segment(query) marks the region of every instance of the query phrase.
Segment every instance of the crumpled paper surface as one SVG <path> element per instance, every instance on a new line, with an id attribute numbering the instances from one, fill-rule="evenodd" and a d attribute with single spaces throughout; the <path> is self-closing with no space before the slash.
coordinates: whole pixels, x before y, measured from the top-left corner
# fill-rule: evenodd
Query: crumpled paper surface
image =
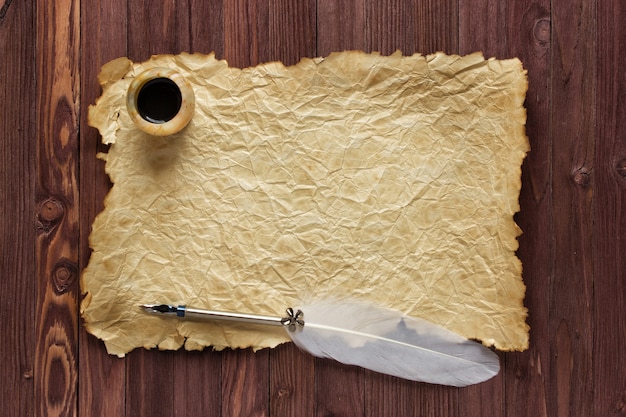
<path id="1" fill-rule="evenodd" d="M 526 74 L 519 60 L 485 60 L 480 53 L 461 57 L 442 54 L 405 56 L 342 52 L 324 58 L 304 59 L 293 67 L 271 62 L 241 71 L 210 55 L 189 54 L 156 56 L 140 64 L 122 58 L 105 65 L 99 78 L 104 93 L 89 111 L 90 125 L 97 127 L 111 150 L 103 157 L 113 185 L 102 212 L 96 217 L 90 239 L 93 253 L 81 281 L 84 298 L 81 308 L 87 330 L 104 341 L 109 353 L 121 356 L 134 348 L 189 349 L 237 347 L 269 348 L 289 340 L 283 329 L 162 318 L 142 313 L 137 306 L 144 303 L 184 304 L 200 308 L 281 316 L 286 308 L 316 299 L 349 297 L 373 302 L 425 319 L 502 350 L 522 350 L 528 345 L 522 266 L 515 253 L 520 232 L 512 217 L 519 209 L 521 164 L 529 147 L 524 128 L 526 116 L 523 104 L 527 87 Z M 156 66 L 175 68 L 191 82 L 196 98 L 195 117 L 183 131 L 170 137 L 151 137 L 134 127 L 125 108 L 126 90 L 135 75 Z"/>

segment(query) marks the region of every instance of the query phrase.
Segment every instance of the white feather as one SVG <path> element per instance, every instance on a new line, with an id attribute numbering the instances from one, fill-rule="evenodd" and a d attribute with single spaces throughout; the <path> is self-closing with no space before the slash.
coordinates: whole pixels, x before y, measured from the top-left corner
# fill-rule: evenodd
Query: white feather
<path id="1" fill-rule="evenodd" d="M 298 307 L 304 314 L 304 327 L 289 333 L 295 345 L 317 357 L 330 358 L 346 364 L 355 365 L 378 372 L 410 380 L 461 387 L 482 382 L 496 375 L 500 369 L 498 356 L 486 347 L 424 320 L 408 317 L 396 311 L 354 301 L 324 302 Z"/>

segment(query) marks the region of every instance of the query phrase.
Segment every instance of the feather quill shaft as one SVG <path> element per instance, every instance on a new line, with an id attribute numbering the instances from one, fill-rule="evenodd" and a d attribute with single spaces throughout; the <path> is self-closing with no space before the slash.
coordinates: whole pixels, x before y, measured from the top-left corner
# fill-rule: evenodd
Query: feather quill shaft
<path id="1" fill-rule="evenodd" d="M 322 302 L 299 307 L 304 313 L 304 326 L 289 335 L 297 346 L 315 356 L 333 359 L 346 364 L 355 365 L 382 373 L 410 380 L 461 387 L 485 381 L 499 373 L 499 357 L 486 347 L 424 320 L 408 317 L 395 311 L 359 302 L 343 301 L 339 302 Z"/>

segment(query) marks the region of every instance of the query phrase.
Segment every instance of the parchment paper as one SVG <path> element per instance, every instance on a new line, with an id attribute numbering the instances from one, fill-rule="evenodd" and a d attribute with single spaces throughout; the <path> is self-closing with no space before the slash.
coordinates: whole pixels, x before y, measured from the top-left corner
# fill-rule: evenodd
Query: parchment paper
<path id="1" fill-rule="evenodd" d="M 82 276 L 83 302 L 81 308 L 87 330 L 104 341 L 109 352 L 121 356 L 137 347 L 172 349 L 180 348 L 272 347 L 289 339 L 283 329 L 165 319 L 140 312 L 139 303 L 163 303 L 259 314 L 282 315 L 286 307 L 317 299 L 350 297 L 378 303 L 433 322 L 465 336 L 503 350 L 522 350 L 529 344 L 521 264 L 515 254 L 519 230 L 512 217 L 518 210 L 521 164 L 529 148 L 524 129 L 526 116 L 523 104 L 527 87 L 526 73 L 518 59 L 486 61 L 480 53 L 462 57 L 442 54 L 405 56 L 344 52 L 317 59 L 304 59 L 293 67 L 271 62 L 241 71 L 210 55 L 189 54 L 156 56 L 140 64 L 122 58 L 105 65 L 99 77 L 104 92 L 89 112 L 90 125 L 97 127 L 111 150 L 105 155 L 107 172 L 114 184 L 93 226 L 90 243 L 94 253 Z M 157 65 L 176 69 L 191 82 L 196 98 L 195 116 L 184 131 L 166 138 L 148 136 L 133 125 L 125 108 L 125 93 L 134 76 Z"/>

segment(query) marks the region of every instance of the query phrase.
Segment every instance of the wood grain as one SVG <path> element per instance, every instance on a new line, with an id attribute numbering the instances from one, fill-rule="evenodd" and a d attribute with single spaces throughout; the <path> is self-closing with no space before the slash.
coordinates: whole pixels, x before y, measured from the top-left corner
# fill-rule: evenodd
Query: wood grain
<path id="1" fill-rule="evenodd" d="M 394 0 L 382 2 L 365 2 L 365 50 L 379 52 L 384 55 L 388 55 L 400 49 L 404 54 L 411 54 L 416 50 L 415 41 L 415 31 L 419 26 L 415 20 L 417 16 L 413 12 L 417 7 L 416 2 L 411 0 L 407 1 L 401 0 Z"/>
<path id="2" fill-rule="evenodd" d="M 270 352 L 270 415 L 289 417 L 313 417 L 315 413 L 315 402 L 314 359 L 311 355 L 301 352 L 292 344 L 283 344 Z"/>
<path id="3" fill-rule="evenodd" d="M 379 375 L 373 372 L 365 371 L 365 416 L 395 415 L 436 416 L 461 416 L 473 414 L 464 414 L 466 404 L 459 402 L 459 395 L 461 390 L 451 387 L 446 387 L 408 381 L 392 377 Z M 471 403 L 476 405 L 476 400 Z"/>
<path id="4" fill-rule="evenodd" d="M 1 416 L 67 415 L 90 416 L 366 416 L 389 415 L 487 416 L 626 416 L 626 282 L 626 213 L 626 79 L 621 68 L 626 58 L 626 7 L 621 0 L 556 2 L 536 0 L 345 0 L 168 0 L 156 4 L 148 0 L 101 0 L 87 3 L 74 0 L 0 0 L 0 101 L 0 167 L 1 247 L 0 304 Z M 267 351 L 180 352 L 136 351 L 121 359 L 107 355 L 103 344 L 78 327 L 79 275 L 89 258 L 88 236 L 93 218 L 101 209 L 110 184 L 96 153 L 106 151 L 96 130 L 87 126 L 86 109 L 101 93 L 95 78 L 102 64 L 121 55 L 141 61 L 156 53 L 211 52 L 240 68 L 277 59 L 291 65 L 304 56 L 320 56 L 347 49 L 424 54 L 439 51 L 463 54 L 479 50 L 498 58 L 519 57 L 528 71 L 527 132 L 532 149 L 524 163 L 518 223 L 523 230 L 518 253 L 523 262 L 531 341 L 528 352 L 501 353 L 502 373 L 485 384 L 460 389 L 408 382 L 308 356 L 289 344 Z"/>
<path id="5" fill-rule="evenodd" d="M 174 357 L 174 373 L 176 380 L 169 380 L 174 386 L 174 416 L 181 417 L 193 416 L 218 417 L 222 415 L 222 353 L 207 351 L 201 352 L 177 352 Z"/>
<path id="6" fill-rule="evenodd" d="M 512 3 L 496 0 L 459 0 L 459 25 L 461 54 L 465 54 L 480 51 L 487 57 L 495 57 L 501 59 L 510 57 L 509 27 L 517 27 L 509 20 L 509 7 Z"/>
<path id="7" fill-rule="evenodd" d="M 36 76 L 34 64 L 36 47 L 34 8 L 26 2 L 0 2 L 0 55 L 3 61 L 0 66 L 0 157 L 0 278 L 0 356 L 2 360 L 0 392 L 0 416 L 30 416 L 34 414 L 34 368 L 36 285 L 35 255 L 34 251 L 35 231 L 33 224 L 36 209 L 34 178 L 32 174 L 36 168 L 36 149 L 34 117 L 35 90 L 30 87 Z"/>
<path id="8" fill-rule="evenodd" d="M 416 0 L 413 10 L 415 25 L 414 34 L 415 38 L 415 51 L 424 54 L 428 54 L 441 51 L 450 54 L 455 54 L 459 53 L 460 22 L 461 18 L 459 6 L 459 2 L 451 0 Z"/>
<path id="9" fill-rule="evenodd" d="M 316 417 L 345 416 L 365 416 L 365 374 L 370 372 L 360 368 L 344 365 L 337 364 L 336 362 L 326 359 L 320 359 L 316 358 L 314 374 L 316 399 Z"/>
<path id="10" fill-rule="evenodd" d="M 149 0 L 128 0 L 127 31 L 128 57 L 134 61 L 143 61 L 155 54 L 176 54 L 189 51 L 191 43 L 190 39 L 191 31 L 189 0 L 163 0 L 157 3 Z"/>
<path id="11" fill-rule="evenodd" d="M 551 96 L 548 94 L 551 74 L 551 37 L 550 2 L 513 2 L 508 14 L 516 19 L 509 23 L 510 56 L 519 56 L 528 72 L 529 85 L 526 98 L 527 116 L 526 132 L 529 139 L 531 149 L 522 167 L 522 188 L 520 198 L 520 211 L 515 218 L 523 232 L 519 239 L 520 245 L 518 254 L 524 265 L 523 277 L 527 288 L 525 303 L 529 311 L 528 322 L 530 329 L 530 349 L 522 353 L 505 355 L 505 415 L 536 416 L 547 416 L 550 387 L 549 382 L 551 354 L 549 341 L 550 333 L 550 304 L 547 296 L 550 292 L 554 266 L 552 261 L 554 254 L 553 242 L 552 175 L 551 165 L 553 144 L 550 127 Z"/>
<path id="12" fill-rule="evenodd" d="M 164 416 L 174 416 L 174 393 L 177 380 L 174 373 L 175 352 L 168 351 L 164 352 L 141 350 L 136 350 L 127 355 L 126 363 L 127 381 L 125 395 L 125 416 L 147 417 L 159 415 Z"/>
<path id="13" fill-rule="evenodd" d="M 595 6 L 583 0 L 567 4 L 552 4 L 552 61 L 551 88 L 552 96 L 551 123 L 553 146 L 553 174 L 554 276 L 552 280 L 550 299 L 550 334 L 553 362 L 550 366 L 550 396 L 548 414 L 554 416 L 589 416 L 592 412 L 593 375 L 592 370 L 592 315 L 591 304 L 593 295 L 592 198 L 594 185 L 590 175 L 593 170 L 595 133 L 595 84 L 593 66 L 595 59 Z M 576 381 L 587 381 L 577 385 Z"/>
<path id="14" fill-rule="evenodd" d="M 593 375 L 594 387 L 591 414 L 599 416 L 626 416 L 626 359 L 626 242 L 626 104 L 626 79 L 621 68 L 626 59 L 626 29 L 624 25 L 626 18 L 626 8 L 623 2 L 615 0 L 598 3 L 597 16 L 596 93 L 596 123 L 593 171 L 593 228 L 592 233 L 594 258 L 593 271 L 594 295 L 591 301 L 593 317 Z"/>
<path id="15" fill-rule="evenodd" d="M 269 412 L 269 398 L 268 394 L 269 380 L 269 353 L 267 349 L 255 353 L 248 349 L 243 350 L 225 350 L 222 365 L 222 416 L 245 416 L 256 417 L 267 416 Z"/>
<path id="16" fill-rule="evenodd" d="M 188 10 L 190 17 L 190 39 L 189 52 L 205 53 L 206 54 L 214 52 L 218 59 L 222 59 L 224 52 L 224 2 L 220 0 L 190 0 L 190 5 Z"/>
<path id="17" fill-rule="evenodd" d="M 246 0 L 232 0 L 224 3 L 224 57 L 231 66 L 243 68 L 263 62 L 272 61 L 268 52 L 268 46 L 270 42 L 269 31 L 269 0 L 250 1 Z"/>
<path id="18" fill-rule="evenodd" d="M 37 1 L 37 32 L 37 129 L 36 214 L 37 234 L 35 242 L 37 289 L 37 305 L 35 326 L 37 334 L 34 372 L 36 416 L 77 416 L 78 351 L 78 242 L 79 238 L 78 153 L 79 100 L 80 2 L 71 0 L 53 2 Z"/>
<path id="19" fill-rule="evenodd" d="M 277 60 L 282 62 L 286 65 L 295 65 L 302 57 L 315 57 L 317 44 L 316 33 L 316 0 L 274 0 L 269 7 L 269 41 L 267 48 L 269 53 L 268 60 Z"/>
<path id="20" fill-rule="evenodd" d="M 322 56 L 326 56 L 335 51 L 354 50 L 358 50 L 365 49 L 366 45 L 365 40 L 365 0 L 346 1 L 324 0 L 317 0 L 317 55 Z"/>
<path id="21" fill-rule="evenodd" d="M 399 50 L 408 55 L 418 52 L 425 55 L 441 51 L 451 54 L 458 52 L 459 25 L 458 1 L 418 0 L 390 0 L 381 2 L 371 1 L 365 2 L 365 51 L 377 51 L 387 55 Z"/>
<path id="22" fill-rule="evenodd" d="M 127 7 L 126 0 L 101 0 L 81 8 L 81 101 L 83 110 L 80 114 L 80 247 L 79 260 L 80 270 L 87 266 L 90 257 L 89 236 L 94 218 L 104 208 L 104 199 L 111 183 L 104 171 L 104 162 L 96 158 L 98 153 L 107 151 L 107 147 L 102 145 L 98 131 L 94 128 L 88 126 L 86 106 L 94 102 L 101 92 L 97 79 L 100 69 L 106 62 L 127 54 L 126 30 L 127 24 Z M 125 412 L 126 369 L 124 360 L 108 355 L 97 340 L 82 330 L 79 334 L 79 387 L 78 398 L 79 410 L 78 415 L 105 416 L 122 416 Z"/>

